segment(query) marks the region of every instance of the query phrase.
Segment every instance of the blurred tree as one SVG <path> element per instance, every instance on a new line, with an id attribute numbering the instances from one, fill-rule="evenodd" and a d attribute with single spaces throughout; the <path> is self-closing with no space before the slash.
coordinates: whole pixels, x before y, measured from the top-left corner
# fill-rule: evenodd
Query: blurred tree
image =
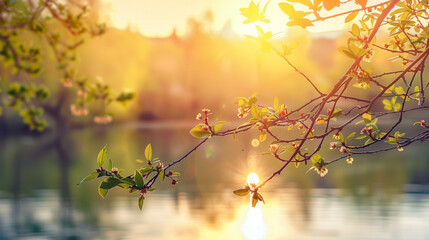
<path id="1" fill-rule="evenodd" d="M 89 115 L 87 104 L 91 102 L 99 102 L 100 106 L 99 111 L 95 114 L 94 121 L 101 124 L 110 122 L 112 118 L 106 108 L 111 102 L 118 102 L 125 103 L 134 97 L 134 93 L 126 91 L 115 95 L 111 90 L 109 86 L 101 81 L 91 81 L 86 77 L 78 75 L 73 63 L 76 59 L 76 49 L 83 44 L 86 38 L 98 36 L 104 33 L 106 28 L 104 24 L 95 24 L 97 16 L 90 16 L 88 6 L 78 1 L 67 1 L 45 0 L 38 1 L 24 0 L 0 0 L 0 39 L 1 83 L 0 87 L 2 102 L 0 106 L 0 115 L 5 107 L 13 109 L 20 114 L 24 122 L 32 130 L 43 130 L 47 124 L 43 116 L 47 100 L 53 87 L 48 88 L 46 81 L 42 80 L 42 84 L 36 84 L 35 77 L 41 73 L 51 53 L 56 60 L 58 71 L 62 72 L 63 77 L 57 81 L 62 83 L 63 88 L 72 88 L 78 94 L 75 103 L 70 106 L 71 113 L 78 116 Z M 59 103 L 63 102 L 65 91 L 61 90 L 57 94 Z M 98 7 L 98 1 L 90 1 L 92 6 Z M 56 105 L 63 107 L 62 103 Z"/>

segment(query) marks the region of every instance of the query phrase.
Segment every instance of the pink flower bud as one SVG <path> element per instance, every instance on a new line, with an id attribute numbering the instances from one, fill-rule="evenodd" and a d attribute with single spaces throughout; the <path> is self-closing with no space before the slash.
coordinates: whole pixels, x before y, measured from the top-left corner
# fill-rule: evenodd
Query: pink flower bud
<path id="1" fill-rule="evenodd" d="M 164 164 L 162 163 L 158 163 L 157 168 L 157 169 L 161 169 L 164 168 Z"/>

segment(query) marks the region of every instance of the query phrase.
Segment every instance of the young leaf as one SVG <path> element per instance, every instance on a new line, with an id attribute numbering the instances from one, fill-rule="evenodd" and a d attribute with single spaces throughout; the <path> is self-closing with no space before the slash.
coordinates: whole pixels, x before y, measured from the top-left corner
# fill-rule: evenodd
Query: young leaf
<path id="1" fill-rule="evenodd" d="M 207 130 L 203 130 L 203 126 L 206 126 L 203 124 L 199 124 L 192 129 L 191 129 L 189 133 L 193 136 L 199 138 L 205 138 L 210 136 L 212 134 Z"/>
<path id="2" fill-rule="evenodd" d="M 98 177 L 99 173 L 98 172 L 94 172 L 90 174 L 80 181 L 81 182 L 77 184 L 79 185 L 83 183 L 83 182 L 88 181 L 97 177 Z"/>
<path id="3" fill-rule="evenodd" d="M 109 171 L 111 171 L 113 167 L 113 164 L 111 159 L 109 159 L 109 161 L 107 169 Z"/>
<path id="4" fill-rule="evenodd" d="M 357 14 L 358 16 L 359 11 L 355 11 L 351 13 L 346 17 L 345 22 L 346 23 L 350 22 L 351 21 L 356 18 Z"/>
<path id="5" fill-rule="evenodd" d="M 144 183 L 142 175 L 141 175 L 140 171 L 136 170 L 134 174 L 134 181 L 135 181 L 138 188 L 141 189 L 144 187 Z"/>
<path id="6" fill-rule="evenodd" d="M 260 112 L 258 107 L 256 105 L 252 105 L 251 108 L 251 113 L 253 117 L 253 118 L 258 119 L 259 119 L 259 112 Z"/>
<path id="7" fill-rule="evenodd" d="M 356 37 L 360 37 L 360 30 L 357 24 L 353 24 L 352 27 L 352 34 Z"/>
<path id="8" fill-rule="evenodd" d="M 276 96 L 274 99 L 273 106 L 274 110 L 277 111 L 279 106 L 279 100 Z"/>
<path id="9" fill-rule="evenodd" d="M 145 151 L 145 156 L 146 160 L 150 161 L 152 158 L 152 148 L 150 143 L 146 146 Z"/>
<path id="10" fill-rule="evenodd" d="M 386 99 L 383 99 L 382 102 L 384 105 L 384 109 L 389 111 L 393 109 L 390 100 Z"/>
<path id="11" fill-rule="evenodd" d="M 302 162 L 295 162 L 295 167 L 298 168 L 299 168 L 299 167 L 301 163 Z"/>
<path id="12" fill-rule="evenodd" d="M 365 123 L 370 123 L 372 119 L 372 115 L 367 113 L 364 113 L 362 116 L 363 120 L 364 118 Z"/>
<path id="13" fill-rule="evenodd" d="M 349 141 L 351 139 L 355 136 L 356 132 L 353 132 L 347 136 L 345 140 L 345 141 Z"/>
<path id="14" fill-rule="evenodd" d="M 163 169 L 161 169 L 160 173 L 159 173 L 161 181 L 164 181 L 165 175 L 165 170 Z"/>
<path id="15" fill-rule="evenodd" d="M 233 191 L 233 193 L 239 196 L 246 196 L 249 192 L 249 190 L 247 189 L 240 189 Z"/>
<path id="16" fill-rule="evenodd" d="M 365 8 L 367 4 L 367 0 L 355 0 L 355 3 L 361 5 L 362 8 Z"/>
<path id="17" fill-rule="evenodd" d="M 138 205 L 140 210 L 142 210 L 144 200 L 144 196 L 142 195 L 141 195 L 138 200 Z"/>
<path id="18" fill-rule="evenodd" d="M 100 184 L 99 188 L 104 189 L 110 189 L 122 183 L 123 183 L 120 179 L 114 178 L 108 178 L 104 180 L 100 183 Z"/>
<path id="19" fill-rule="evenodd" d="M 99 153 L 97 159 L 97 164 L 98 164 L 100 168 L 102 168 L 106 159 L 107 155 L 107 145 L 105 145 Z"/>
<path id="20" fill-rule="evenodd" d="M 265 140 L 267 136 L 267 132 L 264 131 L 264 132 L 260 134 L 259 139 L 260 142 L 266 141 Z"/>
<path id="21" fill-rule="evenodd" d="M 340 5 L 340 0 L 323 0 L 323 7 L 327 10 L 329 11 L 330 10 L 335 7 L 341 6 Z"/>
<path id="22" fill-rule="evenodd" d="M 103 198 L 105 197 L 108 191 L 109 190 L 105 189 L 99 187 L 98 190 L 99 195 Z"/>
<path id="23" fill-rule="evenodd" d="M 215 133 L 219 131 L 224 124 L 228 124 L 228 122 L 219 122 L 213 125 L 213 130 Z"/>
<path id="24" fill-rule="evenodd" d="M 402 105 L 399 103 L 395 103 L 394 106 L 393 110 L 396 112 L 399 112 L 401 109 Z"/>
<path id="25" fill-rule="evenodd" d="M 367 137 L 366 135 L 362 135 L 358 137 L 355 138 L 358 140 L 363 139 Z"/>
<path id="26" fill-rule="evenodd" d="M 131 186 L 136 185 L 135 181 L 133 179 L 129 178 L 121 178 L 123 179 L 119 179 L 126 184 L 130 185 Z"/>
<path id="27" fill-rule="evenodd" d="M 254 192 L 252 196 L 252 207 L 255 207 L 258 201 L 259 201 L 258 194 L 257 192 Z"/>
<path id="28" fill-rule="evenodd" d="M 259 193 L 257 193 L 258 197 L 258 199 L 264 203 L 265 205 L 265 202 L 261 194 Z"/>

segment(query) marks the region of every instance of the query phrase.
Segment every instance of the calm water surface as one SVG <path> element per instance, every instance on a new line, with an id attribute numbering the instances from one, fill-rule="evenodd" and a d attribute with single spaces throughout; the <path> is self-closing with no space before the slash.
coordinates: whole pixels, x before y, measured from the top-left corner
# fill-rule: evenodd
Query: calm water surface
<path id="1" fill-rule="evenodd" d="M 265 205 L 258 204 L 255 208 L 249 208 L 249 198 L 233 196 L 232 191 L 242 186 L 249 172 L 257 172 L 263 179 L 281 165 L 268 156 L 261 155 L 267 148 L 263 143 L 257 149 L 250 146 L 251 135 L 241 135 L 236 141 L 229 138 L 213 139 L 174 169 L 182 173 L 179 184 L 174 186 L 166 182 L 159 184 L 156 191 L 148 194 L 141 213 L 137 208 L 138 193 L 130 194 L 117 190 L 110 191 L 104 201 L 97 193 L 98 180 L 94 180 L 78 187 L 77 182 L 96 168 L 96 155 L 104 144 L 108 144 L 108 156 L 114 161 L 114 165 L 129 171 L 140 165 L 134 159 L 143 158 L 145 145 L 151 141 L 155 156 L 168 163 L 178 158 L 198 142 L 187 134 L 189 127 L 180 128 L 165 126 L 148 127 L 144 125 L 136 124 L 104 129 L 100 127 L 73 131 L 63 129 L 38 136 L 24 136 L 8 135 L 0 139 L 0 239 L 195 239 L 404 239 L 429 239 L 429 153 L 427 143 L 406 148 L 403 153 L 395 152 L 369 157 L 359 157 L 351 167 L 342 162 L 330 167 L 326 178 L 320 179 L 312 172 L 306 173 L 308 167 L 304 166 L 298 169 L 292 167 L 261 191 L 266 201 Z"/>

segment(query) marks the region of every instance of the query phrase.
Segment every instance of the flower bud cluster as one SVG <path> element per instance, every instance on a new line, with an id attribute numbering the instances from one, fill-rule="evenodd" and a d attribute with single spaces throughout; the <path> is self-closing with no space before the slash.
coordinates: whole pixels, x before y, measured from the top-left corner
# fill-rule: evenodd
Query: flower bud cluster
<path id="1" fill-rule="evenodd" d="M 102 115 L 99 115 L 94 117 L 94 122 L 98 124 L 107 124 L 111 122 L 112 121 L 112 117 L 110 115 L 106 114 Z"/>
<path id="2" fill-rule="evenodd" d="M 84 116 L 88 115 L 88 109 L 82 106 L 76 106 L 75 104 L 71 104 L 73 105 L 70 105 L 70 110 L 73 115 L 78 116 Z"/>

